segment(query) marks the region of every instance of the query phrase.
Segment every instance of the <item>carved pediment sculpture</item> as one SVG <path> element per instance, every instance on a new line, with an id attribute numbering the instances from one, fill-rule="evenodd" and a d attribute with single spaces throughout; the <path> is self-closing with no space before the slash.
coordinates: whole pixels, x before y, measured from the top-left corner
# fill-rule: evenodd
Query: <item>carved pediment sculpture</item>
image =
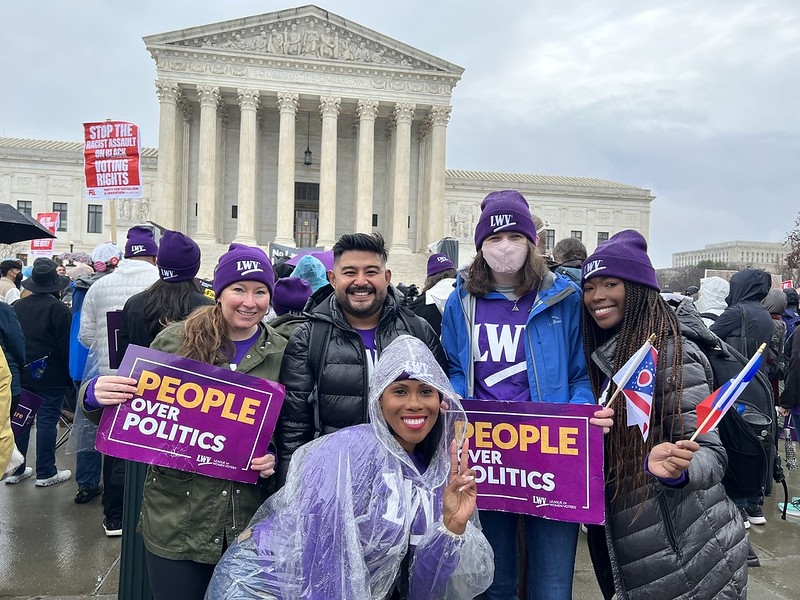
<path id="1" fill-rule="evenodd" d="M 346 62 L 460 75 L 463 69 L 347 20 L 315 6 L 306 6 L 299 8 L 158 35 L 145 38 L 146 43 L 164 44 L 176 48 L 200 48 L 212 51 L 218 50 L 260 56 L 294 57 L 304 59 Z"/>

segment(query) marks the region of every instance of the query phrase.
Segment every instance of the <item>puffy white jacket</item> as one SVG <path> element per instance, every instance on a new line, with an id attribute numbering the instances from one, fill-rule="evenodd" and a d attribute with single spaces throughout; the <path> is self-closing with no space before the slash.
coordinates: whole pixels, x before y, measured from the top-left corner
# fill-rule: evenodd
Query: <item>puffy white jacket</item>
<path id="1" fill-rule="evenodd" d="M 151 286 L 159 277 L 157 266 L 141 260 L 127 259 L 121 261 L 114 272 L 96 281 L 88 290 L 85 297 L 80 318 L 79 341 L 90 350 L 84 371 L 83 380 L 99 375 L 116 374 L 116 370 L 109 369 L 108 334 L 106 316 L 107 312 L 122 309 L 127 299 Z"/>

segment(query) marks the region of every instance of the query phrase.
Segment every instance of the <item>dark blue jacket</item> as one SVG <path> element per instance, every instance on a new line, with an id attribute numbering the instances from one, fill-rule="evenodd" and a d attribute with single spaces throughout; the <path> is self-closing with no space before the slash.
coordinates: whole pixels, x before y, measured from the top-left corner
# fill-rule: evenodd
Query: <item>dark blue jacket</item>
<path id="1" fill-rule="evenodd" d="M 3 349 L 12 377 L 11 392 L 13 397 L 21 393 L 21 381 L 20 376 L 22 367 L 25 363 L 25 339 L 17 316 L 14 310 L 10 305 L 0 302 L 0 345 Z"/>

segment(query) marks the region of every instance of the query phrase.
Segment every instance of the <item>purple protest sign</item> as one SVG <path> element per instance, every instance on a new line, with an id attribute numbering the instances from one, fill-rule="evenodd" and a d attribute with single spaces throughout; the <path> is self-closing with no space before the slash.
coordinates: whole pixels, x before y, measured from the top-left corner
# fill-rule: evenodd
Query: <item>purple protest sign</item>
<path id="1" fill-rule="evenodd" d="M 211 477 L 248 483 L 256 483 L 259 473 L 248 468 L 252 459 L 265 455 L 284 399 L 284 387 L 277 383 L 170 354 L 132 345 L 128 347 L 117 374 L 138 379 L 137 392 L 131 400 L 112 409 L 104 409 L 97 434 L 96 447 L 102 453 L 121 458 L 198 473 Z"/>
<path id="2" fill-rule="evenodd" d="M 603 435 L 600 427 L 590 425 L 589 420 L 599 407 L 592 405 L 476 400 L 461 400 L 469 420 L 467 435 L 470 439 L 470 466 L 475 470 L 478 487 L 477 508 L 532 515 L 557 520 L 590 524 L 605 524 L 605 512 L 603 461 Z"/>
<path id="3" fill-rule="evenodd" d="M 34 418 L 38 410 L 44 401 L 42 397 L 26 389 L 22 389 L 20 395 L 20 400 L 15 410 L 11 416 L 11 426 L 15 436 L 20 434 L 24 428 L 30 425 Z"/>

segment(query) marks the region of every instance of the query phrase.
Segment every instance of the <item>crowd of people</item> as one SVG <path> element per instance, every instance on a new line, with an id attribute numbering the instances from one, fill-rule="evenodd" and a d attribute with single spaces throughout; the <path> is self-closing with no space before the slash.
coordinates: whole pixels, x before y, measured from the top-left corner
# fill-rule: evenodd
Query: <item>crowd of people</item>
<path id="1" fill-rule="evenodd" d="M 74 460 L 75 503 L 90 505 L 101 496 L 105 534 L 133 536 L 143 547 L 152 596 L 157 599 L 242 598 L 457 598 L 564 600 L 571 598 L 580 523 L 477 508 L 480 503 L 460 399 L 597 405 L 589 422 L 604 433 L 606 523 L 585 528 L 599 586 L 605 598 L 746 598 L 749 548 L 745 528 L 764 524 L 764 494 L 730 497 L 722 483 L 728 459 L 716 430 L 692 437 L 698 427 L 697 406 L 718 387 L 701 347 L 723 340 L 750 356 L 763 341 L 772 349 L 762 368 L 773 385 L 775 411 L 800 425 L 800 343 L 791 343 L 800 318 L 797 292 L 772 290 L 769 274 L 745 268 L 728 281 L 712 276 L 678 300 L 663 295 L 643 237 L 632 229 L 617 233 L 589 254 L 578 239 L 561 240 L 549 258 L 542 254 L 536 221 L 524 196 L 511 189 L 487 195 L 474 234 L 476 256 L 460 270 L 445 254 L 430 254 L 421 293 L 409 300 L 394 285 L 383 238 L 378 234 L 343 234 L 330 251 L 272 264 L 262 249 L 234 243 L 217 261 L 209 295 L 199 286 L 200 247 L 182 232 L 164 231 L 157 243 L 149 227 L 131 227 L 124 248 L 107 242 L 94 248 L 91 268 L 71 279 L 56 261 L 38 258 L 26 280 L 16 259 L 0 262 L 0 455 L 7 485 L 18 485 L 35 475 L 35 486 L 62 485 L 73 478 L 72 469 L 56 464 L 57 423 L 64 410 L 75 415 L 67 460 Z M 101 455 L 95 448 L 96 428 L 103 411 L 133 399 L 138 380 L 117 374 L 118 360 L 109 350 L 108 314 L 119 313 L 119 354 L 132 343 L 283 384 L 286 395 L 268 452 L 249 461 L 258 482 L 249 484 Z M 648 437 L 628 425 L 625 403 L 601 405 L 613 376 L 651 335 L 658 359 Z M 10 417 L 26 393 L 41 399 L 35 421 L 10 436 Z M 32 431 L 36 434 L 35 469 L 27 451 Z M 122 526 L 139 516 L 135 532 Z"/>

